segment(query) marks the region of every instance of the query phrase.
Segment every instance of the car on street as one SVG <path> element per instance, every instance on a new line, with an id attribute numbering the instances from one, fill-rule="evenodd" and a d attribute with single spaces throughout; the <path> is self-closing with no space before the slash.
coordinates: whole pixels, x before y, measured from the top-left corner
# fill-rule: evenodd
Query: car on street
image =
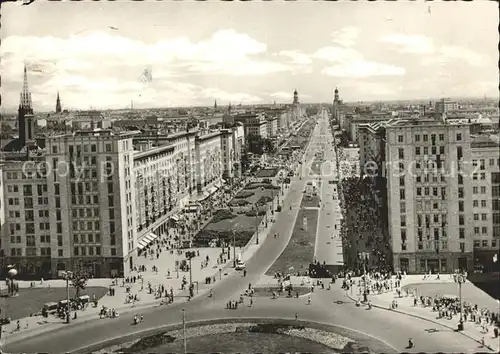
<path id="1" fill-rule="evenodd" d="M 246 267 L 245 263 L 239 260 L 238 260 L 236 264 L 236 265 L 235 269 L 238 270 L 244 270 Z"/>

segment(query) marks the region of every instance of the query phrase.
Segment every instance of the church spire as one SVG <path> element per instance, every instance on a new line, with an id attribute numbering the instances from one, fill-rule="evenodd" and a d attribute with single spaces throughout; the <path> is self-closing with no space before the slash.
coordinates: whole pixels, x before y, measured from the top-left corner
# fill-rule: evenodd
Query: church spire
<path id="1" fill-rule="evenodd" d="M 20 106 L 26 109 L 31 110 L 32 108 L 31 93 L 29 92 L 27 74 L 27 68 L 25 63 L 24 68 L 24 75 L 23 86 L 23 90 L 20 95 Z"/>
<path id="2" fill-rule="evenodd" d="M 61 113 L 61 106 L 59 92 L 57 92 L 56 107 L 56 113 Z"/>

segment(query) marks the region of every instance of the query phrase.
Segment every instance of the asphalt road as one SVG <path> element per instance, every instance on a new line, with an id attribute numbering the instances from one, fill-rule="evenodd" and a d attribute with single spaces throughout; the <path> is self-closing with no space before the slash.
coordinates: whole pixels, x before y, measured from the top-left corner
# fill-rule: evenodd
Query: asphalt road
<path id="1" fill-rule="evenodd" d="M 337 185 L 328 183 L 336 178 L 336 166 L 334 158 L 334 153 L 332 144 L 333 140 L 327 123 L 319 123 L 319 128 L 313 138 L 312 142 L 325 144 L 324 150 L 324 164 L 320 178 L 322 180 L 321 193 L 321 207 L 317 234 L 316 236 L 315 259 L 321 263 L 326 262 L 327 265 L 335 265 L 340 266 L 344 265 L 343 256 L 342 242 L 339 234 L 340 228 L 340 209 L 337 191 Z M 334 195 L 336 199 L 333 199 Z"/>
<path id="2" fill-rule="evenodd" d="M 77 322 L 71 325 L 38 335 L 27 336 L 23 338 L 17 337 L 14 342 L 6 342 L 2 349 L 5 352 L 39 352 L 58 353 L 73 352 L 111 339 L 135 334 L 139 337 L 141 332 L 181 323 L 181 308 L 185 308 L 188 321 L 222 318 L 244 317 L 249 318 L 282 318 L 293 319 L 297 311 L 301 320 L 307 320 L 328 323 L 367 333 L 394 348 L 397 352 L 404 351 L 410 336 L 417 342 L 413 352 L 463 352 L 470 348 L 477 352 L 477 344 L 468 338 L 426 321 L 406 317 L 396 313 L 377 309 L 368 310 L 356 307 L 345 295 L 337 282 L 330 291 L 317 289 L 312 295 L 312 304 L 307 306 L 305 298 L 293 299 L 282 298 L 275 300 L 263 298 L 255 298 L 253 307 L 241 307 L 237 310 L 225 310 L 226 301 L 237 299 L 249 283 L 255 282 L 272 264 L 285 248 L 289 240 L 304 188 L 305 180 L 294 178 L 291 185 L 291 189 L 284 203 L 284 210 L 277 218 L 270 232 L 280 232 L 280 238 L 268 237 L 247 265 L 248 272 L 246 277 L 236 272 L 215 283 L 213 300 L 204 296 L 197 298 L 188 303 L 176 304 L 166 307 L 158 307 L 141 310 L 145 320 L 141 325 L 132 325 L 134 313 L 126 313 L 115 319 L 92 320 Z M 436 333 L 428 334 L 427 329 L 438 329 Z M 293 211 L 288 210 L 290 205 L 294 206 Z"/>

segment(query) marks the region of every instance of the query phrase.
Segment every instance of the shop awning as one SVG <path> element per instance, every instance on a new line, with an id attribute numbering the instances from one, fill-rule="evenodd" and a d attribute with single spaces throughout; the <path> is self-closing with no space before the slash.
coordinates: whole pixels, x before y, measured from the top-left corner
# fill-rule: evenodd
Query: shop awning
<path id="1" fill-rule="evenodd" d="M 208 191 L 208 195 L 210 195 L 214 194 L 217 190 L 218 188 L 216 186 L 212 186 Z"/>
<path id="2" fill-rule="evenodd" d="M 189 212 L 194 212 L 199 211 L 197 210 L 201 207 L 194 205 L 190 205 L 192 206 L 188 206 L 184 208 L 184 211 Z"/>
<path id="3" fill-rule="evenodd" d="M 175 214 L 171 216 L 170 215 L 170 219 L 174 220 L 175 222 L 179 221 L 179 216 Z"/>
<path id="4" fill-rule="evenodd" d="M 210 195 L 210 194 L 206 192 L 201 192 L 203 193 L 199 194 L 199 196 L 197 200 L 199 201 L 203 201 L 209 197 Z"/>
<path id="5" fill-rule="evenodd" d="M 137 248 L 140 250 L 144 249 L 147 245 L 144 240 L 140 240 L 137 245 Z"/>
<path id="6" fill-rule="evenodd" d="M 138 242 L 138 243 L 137 247 L 141 250 L 153 242 L 158 236 L 155 234 L 151 232 L 141 238 Z"/>

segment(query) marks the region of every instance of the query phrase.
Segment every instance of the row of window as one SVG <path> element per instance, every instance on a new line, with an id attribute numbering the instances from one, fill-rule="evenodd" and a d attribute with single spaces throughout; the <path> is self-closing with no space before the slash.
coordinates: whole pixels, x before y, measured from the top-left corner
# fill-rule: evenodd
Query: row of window
<path id="1" fill-rule="evenodd" d="M 80 209 L 75 208 L 73 209 L 72 210 L 72 217 L 76 218 L 80 217 L 81 218 L 87 217 L 88 218 L 95 217 L 99 217 L 100 215 L 100 209 L 98 208 L 78 208 Z M 113 208 L 109 210 L 114 212 L 114 211 Z"/>
<path id="2" fill-rule="evenodd" d="M 421 195 L 429 196 L 431 191 L 430 187 L 426 187 L 422 188 L 423 187 L 418 187 L 417 186 L 416 191 L 417 196 L 423 196 Z M 441 187 L 440 194 L 441 198 L 444 199 L 446 198 L 446 187 Z M 438 196 L 439 191 L 438 187 L 432 187 L 432 196 Z M 424 192 L 422 195 L 422 191 Z"/>
<path id="3" fill-rule="evenodd" d="M 8 198 L 8 205 L 13 206 L 19 206 L 20 204 L 20 198 Z M 24 198 L 24 207 L 27 208 L 33 208 L 33 198 Z M 48 198 L 46 197 L 40 197 L 37 199 L 38 205 L 48 205 Z"/>
<path id="4" fill-rule="evenodd" d="M 479 234 L 486 235 L 488 234 L 488 227 L 484 226 L 483 227 L 475 226 L 474 229 L 474 234 L 477 235 L 481 235 Z"/>
<path id="5" fill-rule="evenodd" d="M 46 184 L 38 184 L 37 187 L 37 192 L 38 196 L 42 196 L 45 193 L 47 193 L 48 188 Z M 26 196 L 31 196 L 32 194 L 32 185 L 24 185 L 23 188 L 23 195 Z M 15 193 L 19 192 L 19 185 L 7 185 L 7 191 L 10 193 Z"/>
<path id="6" fill-rule="evenodd" d="M 438 146 L 440 147 L 434 146 L 432 146 L 431 149 L 431 154 L 434 155 L 438 155 L 438 152 L 439 150 L 439 155 L 444 155 L 445 153 L 445 147 L 443 146 Z M 422 148 L 418 146 L 416 146 L 415 149 L 415 155 L 429 155 L 429 148 L 426 146 Z M 402 155 L 401 152 L 400 155 Z"/>
<path id="7" fill-rule="evenodd" d="M 73 237 L 73 242 L 76 244 L 97 243 L 101 243 L 101 238 L 100 233 L 96 233 L 94 234 L 90 233 L 88 234 L 75 234 Z"/>
<path id="8" fill-rule="evenodd" d="M 477 248 L 481 247 L 484 248 L 488 248 L 490 243 L 489 240 L 474 240 L 474 247 Z M 496 248 L 497 246 L 497 240 L 491 240 L 491 248 Z"/>
<path id="9" fill-rule="evenodd" d="M 425 142 L 429 141 L 429 136 L 428 134 L 424 134 L 421 136 L 420 134 L 415 134 L 415 142 L 420 142 L 422 137 L 422 141 Z M 402 135 L 398 135 L 398 142 L 403 144 L 404 140 L 404 136 Z M 436 138 L 436 134 L 431 134 L 430 137 L 433 144 L 435 144 Z M 438 137 L 439 137 L 439 141 L 444 141 L 445 136 L 443 135 L 445 134 L 439 134 Z M 462 137 L 460 133 L 458 133 L 457 136 L 457 140 L 460 141 Z"/>
<path id="10" fill-rule="evenodd" d="M 73 252 L 74 250 L 73 255 L 76 256 L 100 256 L 101 254 L 101 247 L 99 246 L 77 246 L 79 247 L 74 247 Z M 116 248 L 111 248 L 110 251 L 110 255 L 112 256 L 116 256 L 117 252 L 116 253 Z"/>
<path id="11" fill-rule="evenodd" d="M 91 231 L 93 230 L 100 231 L 100 221 L 86 221 L 88 222 L 82 221 L 74 221 L 73 224 L 73 231 L 79 231 L 77 230 L 84 231 Z"/>

